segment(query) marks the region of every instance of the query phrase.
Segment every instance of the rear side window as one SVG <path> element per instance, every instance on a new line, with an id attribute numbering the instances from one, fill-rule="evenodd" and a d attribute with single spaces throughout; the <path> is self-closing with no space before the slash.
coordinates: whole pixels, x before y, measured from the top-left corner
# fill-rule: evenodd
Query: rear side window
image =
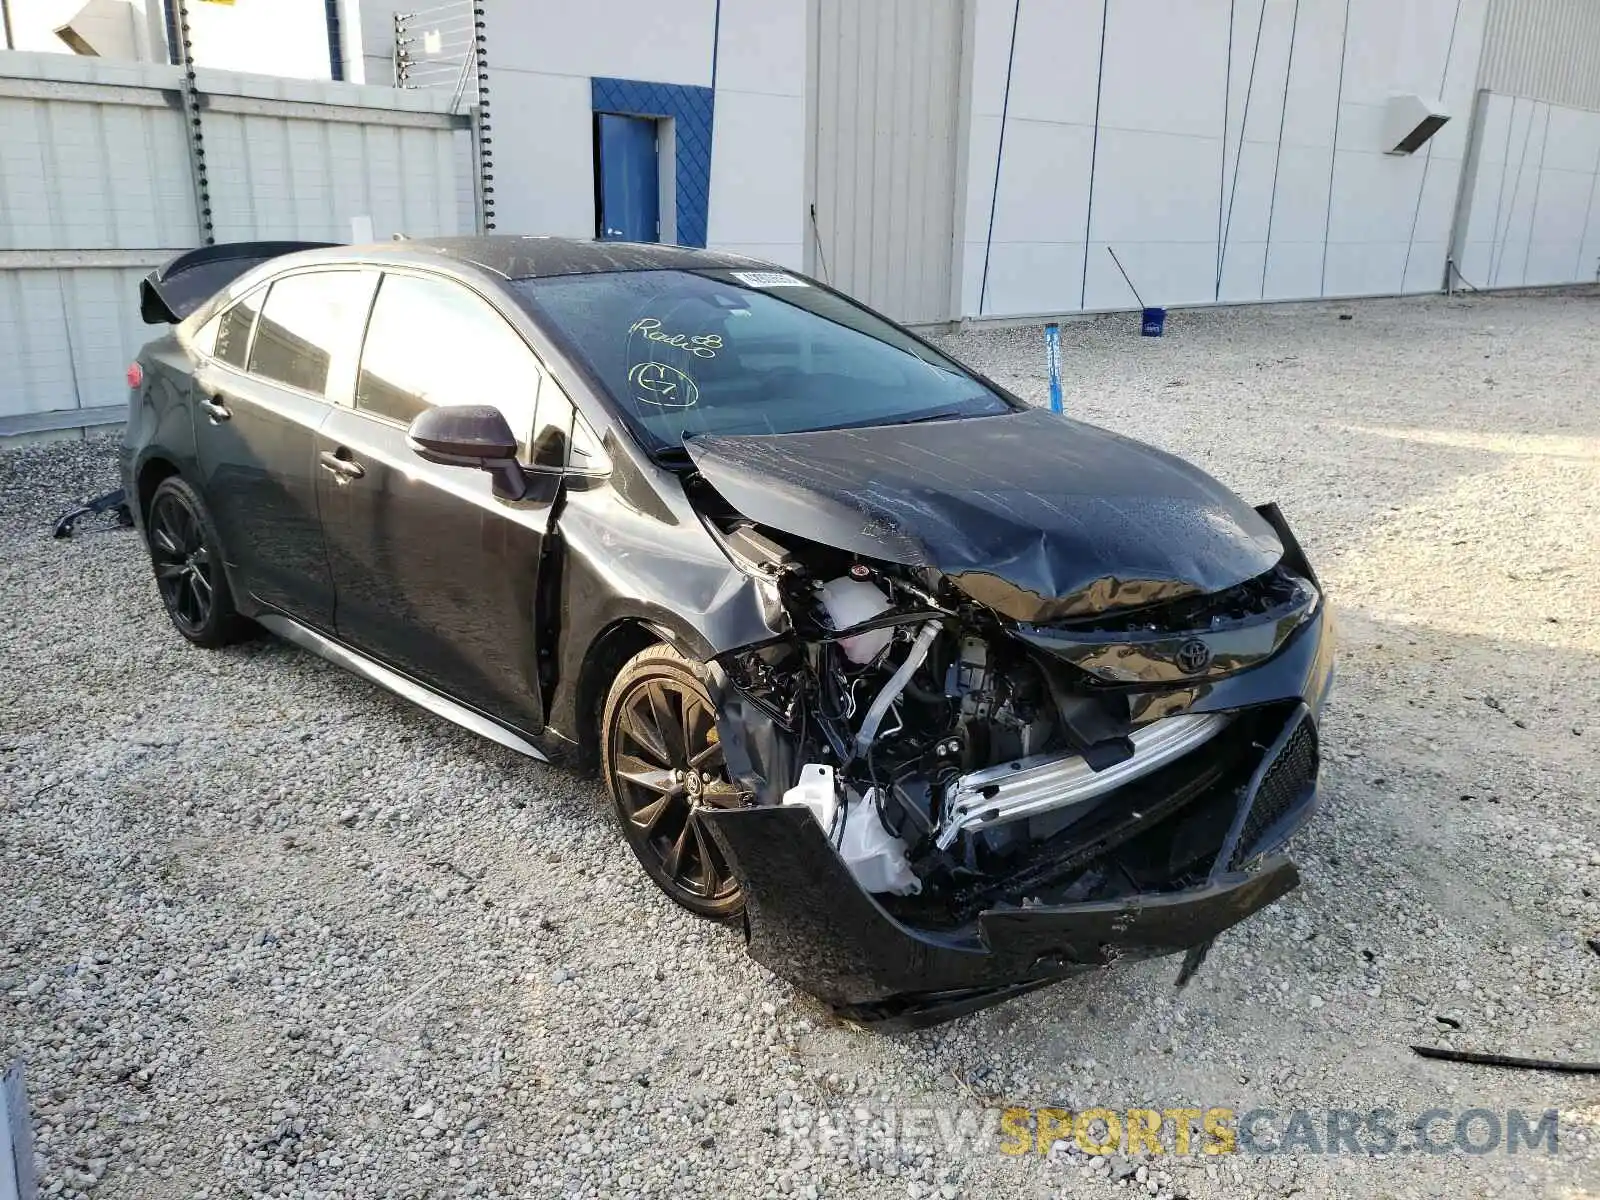
<path id="1" fill-rule="evenodd" d="M 213 349 L 214 357 L 241 370 L 245 369 L 250 342 L 250 336 L 266 292 L 264 288 L 255 291 L 238 301 L 218 318 L 216 326 L 216 338 Z"/>
<path id="2" fill-rule="evenodd" d="M 407 425 L 429 407 L 490 404 L 504 413 L 526 460 L 542 375 L 535 356 L 519 334 L 486 302 L 462 286 L 447 280 L 398 274 L 384 275 L 369 322 L 356 387 L 357 409 Z"/>
<path id="3" fill-rule="evenodd" d="M 250 352 L 248 369 L 252 374 L 323 396 L 336 358 L 354 354 L 367 313 L 375 277 L 370 271 L 324 271 L 293 275 L 272 283 Z"/>

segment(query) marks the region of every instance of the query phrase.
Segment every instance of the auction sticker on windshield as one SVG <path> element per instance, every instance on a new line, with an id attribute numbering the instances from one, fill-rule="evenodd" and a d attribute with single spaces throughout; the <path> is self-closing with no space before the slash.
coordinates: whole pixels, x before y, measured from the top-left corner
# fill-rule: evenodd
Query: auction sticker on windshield
<path id="1" fill-rule="evenodd" d="M 733 271 L 732 276 L 749 287 L 758 288 L 785 287 L 804 287 L 809 286 L 805 281 L 783 272 L 758 271 Z"/>

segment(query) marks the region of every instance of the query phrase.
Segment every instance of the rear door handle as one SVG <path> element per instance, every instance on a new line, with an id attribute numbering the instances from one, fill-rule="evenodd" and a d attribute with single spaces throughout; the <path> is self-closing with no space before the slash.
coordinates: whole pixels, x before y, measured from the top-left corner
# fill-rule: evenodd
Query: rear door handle
<path id="1" fill-rule="evenodd" d="M 202 397 L 199 404 L 213 423 L 219 423 L 231 419 L 231 413 L 220 396 Z"/>
<path id="2" fill-rule="evenodd" d="M 340 482 L 347 482 L 362 478 L 365 473 L 364 466 L 345 455 L 349 452 L 324 451 L 319 454 L 319 461 L 322 468 L 334 474 Z"/>

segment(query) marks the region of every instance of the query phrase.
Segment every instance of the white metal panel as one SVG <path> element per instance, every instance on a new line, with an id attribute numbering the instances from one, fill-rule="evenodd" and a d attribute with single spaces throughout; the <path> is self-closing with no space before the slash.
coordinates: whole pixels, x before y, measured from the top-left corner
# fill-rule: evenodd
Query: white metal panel
<path id="1" fill-rule="evenodd" d="M 1010 32 L 1016 0 L 967 0 L 972 17 L 967 62 L 964 68 L 969 74 L 970 102 L 974 115 L 998 117 L 1005 102 L 1005 92 L 1011 43 Z"/>
<path id="2" fill-rule="evenodd" d="M 1490 0 L 1483 54 L 1478 78 L 1479 86 L 1492 92 L 1541 100 L 1569 107 L 1600 110 L 1600 5 L 1593 0 Z"/>
<path id="3" fill-rule="evenodd" d="M 1236 18 L 1235 42 L 1244 41 L 1236 26 L 1245 23 L 1229 0 L 1149 0 L 1135 5 L 1111 3 L 1107 14 L 1100 116 L 1101 128 L 1220 138 L 1223 117 L 1231 15 Z"/>
<path id="4" fill-rule="evenodd" d="M 799 97 L 804 94 L 806 64 L 807 0 L 721 0 L 719 33 L 717 89 Z"/>
<path id="5" fill-rule="evenodd" d="M 960 0 L 820 0 L 813 70 L 815 81 L 815 170 L 811 188 L 817 224 L 807 255 L 814 271 L 845 291 L 904 321 L 933 322 L 949 319 L 956 183 L 957 108 L 960 91 L 962 16 Z"/>
<path id="6" fill-rule="evenodd" d="M 1135 305 L 1106 248 L 1114 247 L 1149 305 L 1437 290 L 1464 161 L 1486 0 L 1022 0 L 976 0 L 967 196 L 962 215 L 964 314 L 1019 315 Z M 1410 156 L 1384 155 L 1382 118 L 1389 95 L 1397 90 L 1440 97 L 1453 119 L 1426 149 Z M 1010 100 L 1002 155 L 1000 123 L 1009 67 Z M 1007 46 L 1013 12 L 1019 12 L 1016 53 Z M 988 261 L 987 289 L 972 277 Z"/>
<path id="7" fill-rule="evenodd" d="M 1036 244 L 1058 241 L 1080 241 L 1088 210 L 1087 182 L 1093 146 L 1093 128 L 1075 124 L 1013 119 L 1008 121 L 1002 177 L 994 205 L 996 242 L 1024 241 Z M 983 188 L 979 202 L 983 207 L 979 219 L 988 221 L 989 188 Z M 991 157 L 987 173 L 993 174 L 994 141 L 987 146 Z"/>
<path id="8" fill-rule="evenodd" d="M 807 0 L 724 0 L 717 35 L 717 85 L 710 160 L 710 194 L 706 217 L 706 246 L 798 267 L 805 263 L 806 143 L 805 77 Z"/>
<path id="9" fill-rule="evenodd" d="M 447 147 L 441 150 L 441 155 L 448 155 L 448 159 L 441 157 L 440 169 L 455 181 L 456 228 L 463 234 L 479 232 L 477 185 L 475 178 L 478 169 L 473 133 L 464 131 L 456 134 Z"/>
<path id="10" fill-rule="evenodd" d="M 1463 207 L 1455 251 L 1462 277 L 1475 288 L 1495 288 L 1594 282 L 1600 274 L 1600 112 L 1556 106 L 1529 99 L 1486 93 L 1483 97 L 1473 160 L 1473 173 L 1463 190 Z"/>
<path id="11" fill-rule="evenodd" d="M 594 237 L 595 223 L 592 92 L 589 78 L 539 73 L 494 66 L 491 78 L 495 119 L 495 208 L 497 231 L 514 234 Z"/>
<path id="12" fill-rule="evenodd" d="M 193 191 L 188 182 L 188 163 L 181 116 L 165 108 L 63 100 L 37 100 L 0 96 L 0 249 L 63 249 L 117 246 L 138 247 L 177 246 L 192 243 L 195 225 Z"/>
<path id="13" fill-rule="evenodd" d="M 701 86 L 710 86 L 716 0 L 585 0 L 488 0 L 485 21 L 492 38 L 491 69 L 509 68 L 520 71 L 581 77 L 602 76 Z"/>
<path id="14" fill-rule="evenodd" d="M 1284 82 L 1289 72 L 1290 34 L 1298 41 L 1301 31 L 1293 0 L 1240 0 L 1234 37 L 1234 57 L 1230 88 L 1230 139 L 1237 147 L 1241 125 L 1246 143 L 1276 144 L 1285 99 Z"/>
<path id="15" fill-rule="evenodd" d="M 216 235 L 220 241 L 268 239 L 349 240 L 351 216 L 371 215 L 375 237 L 381 240 L 398 233 L 419 237 L 471 232 L 471 226 L 461 227 L 453 168 L 455 131 L 219 113 L 206 118 L 206 134 Z"/>
<path id="16" fill-rule="evenodd" d="M 1093 78 L 1098 68 L 1101 9 L 1099 0 L 1024 0 L 1018 19 L 1015 59 L 1008 112 L 1011 119 L 1093 125 L 1094 97 L 1092 89 L 1061 86 L 1064 79 Z M 999 115 L 1004 95 L 1005 56 L 1009 47 L 1010 5 L 985 10 L 981 18 L 993 26 L 989 31 L 998 44 L 996 58 L 1001 75 L 1000 86 L 993 89 L 992 115 Z"/>
<path id="17" fill-rule="evenodd" d="M 149 268 L 200 241 L 183 113 L 172 101 L 181 76 L 175 68 L 48 55 L 0 55 L 0 344 L 7 356 L 7 371 L 0 375 L 0 425 L 26 414 L 29 428 L 71 427 L 70 413 L 125 404 L 124 367 L 155 331 L 138 321 L 136 284 Z M 416 236 L 470 232 L 474 222 L 469 134 L 444 114 L 449 98 L 377 88 L 202 71 L 200 79 L 213 220 L 219 241 L 271 238 L 344 241 L 351 237 L 351 217 L 370 215 L 379 238 L 401 231 Z"/>
<path id="18" fill-rule="evenodd" d="M 714 248 L 767 246 L 771 254 L 793 261 L 801 252 L 800 199 L 803 192 L 805 152 L 804 109 L 794 98 L 748 92 L 730 92 L 719 88 L 715 111 L 707 244 Z"/>
<path id="19" fill-rule="evenodd" d="M 1287 47 L 1291 29 L 1293 34 L 1293 59 L 1286 62 L 1286 73 L 1273 83 L 1284 96 L 1282 143 L 1286 146 L 1326 148 L 1332 144 L 1343 68 L 1348 56 L 1344 53 L 1346 36 L 1344 4 L 1337 0 L 1300 0 L 1298 14 L 1291 12 L 1291 27 L 1281 33 Z"/>
<path id="20" fill-rule="evenodd" d="M 6 371 L 0 373 L 0 416 L 126 404 L 124 369 L 153 331 L 139 321 L 135 301 L 138 283 L 148 268 L 130 269 L 0 270 L 0 346 L 7 347 Z"/>
<path id="21" fill-rule="evenodd" d="M 804 94 L 807 63 L 808 0 L 723 0 L 721 6 L 706 245 L 801 268 L 809 223 L 806 213 L 807 124 Z"/>

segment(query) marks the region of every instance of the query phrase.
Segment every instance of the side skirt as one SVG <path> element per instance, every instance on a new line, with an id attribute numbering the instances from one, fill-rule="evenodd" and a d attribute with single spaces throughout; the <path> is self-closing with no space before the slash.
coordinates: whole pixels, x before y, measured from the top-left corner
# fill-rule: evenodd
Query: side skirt
<path id="1" fill-rule="evenodd" d="M 444 696 L 281 614 L 263 613 L 253 619 L 273 634 L 321 657 L 443 718 L 501 745 L 542 762 L 549 762 L 548 758 L 534 743 L 470 708 Z"/>

